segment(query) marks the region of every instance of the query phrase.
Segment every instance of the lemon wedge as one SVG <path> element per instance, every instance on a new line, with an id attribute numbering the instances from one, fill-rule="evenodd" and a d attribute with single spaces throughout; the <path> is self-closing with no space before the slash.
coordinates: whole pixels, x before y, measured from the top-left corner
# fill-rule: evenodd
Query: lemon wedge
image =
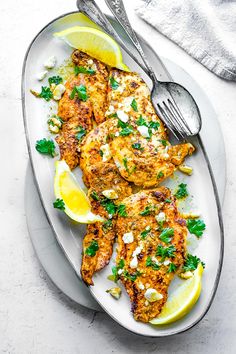
<path id="1" fill-rule="evenodd" d="M 171 294 L 163 308 L 161 314 L 156 318 L 150 321 L 151 324 L 158 325 L 168 324 L 178 320 L 190 312 L 190 311 L 197 301 L 200 295 L 201 291 L 201 282 L 203 270 L 203 266 L 200 262 L 197 268 L 193 273 L 193 276 L 187 280 L 184 280 L 183 282 L 177 290 Z"/>
<path id="2" fill-rule="evenodd" d="M 91 208 L 89 200 L 87 196 L 75 178 L 69 167 L 64 160 L 56 161 L 56 172 L 54 180 L 54 190 L 56 198 L 62 199 L 65 205 L 65 213 L 72 219 L 80 223 L 93 223 L 99 221 L 103 222 L 105 220 L 98 215 L 96 215 L 91 212 Z"/>
<path id="3" fill-rule="evenodd" d="M 123 63 L 122 54 L 119 45 L 108 35 L 102 31 L 92 27 L 74 26 L 60 32 L 54 33 L 54 36 L 63 40 L 70 46 L 74 48 L 78 49 L 99 60 L 112 67 L 118 68 L 122 70 L 129 71 L 128 67 Z"/>

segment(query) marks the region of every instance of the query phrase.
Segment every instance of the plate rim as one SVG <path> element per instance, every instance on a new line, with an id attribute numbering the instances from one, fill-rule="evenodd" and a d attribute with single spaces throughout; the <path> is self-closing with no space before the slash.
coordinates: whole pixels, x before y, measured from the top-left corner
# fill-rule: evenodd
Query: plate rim
<path id="1" fill-rule="evenodd" d="M 222 212 L 218 191 L 212 169 L 208 157 L 201 139 L 199 135 L 197 140 L 202 150 L 206 162 L 213 188 L 218 217 L 220 236 L 220 254 L 215 282 L 211 292 L 210 300 L 207 306 L 203 312 L 195 321 L 185 328 L 181 330 L 169 330 L 171 332 L 154 335 L 139 333 L 129 328 L 123 326 L 118 319 L 108 312 L 96 297 L 94 296 L 95 299 L 98 303 L 112 319 L 122 327 L 134 334 L 145 337 L 156 338 L 162 338 L 183 333 L 189 330 L 198 324 L 205 316 L 209 310 L 215 297 L 219 282 L 222 269 L 224 254 L 224 232 Z M 26 116 L 25 91 L 24 83 L 25 83 L 26 66 L 29 53 L 34 43 L 47 27 L 64 17 L 75 14 L 82 13 L 81 11 L 72 11 L 59 16 L 49 22 L 34 36 L 27 49 L 24 57 L 21 76 L 21 94 L 22 108 L 23 120 L 26 142 L 30 160 L 33 176 L 40 200 L 44 209 L 46 217 L 55 235 L 57 241 L 72 267 L 73 269 L 73 266 L 68 258 L 64 249 L 61 244 L 47 211 L 41 192 L 37 178 L 33 160 L 33 157 L 30 143 L 28 127 Z M 148 48 L 150 48 L 157 57 L 158 59 L 158 56 L 155 51 L 143 37 L 139 35 L 139 36 Z M 109 19 L 115 20 L 113 16 L 106 15 Z M 90 290 L 92 294 L 93 296 L 93 291 Z M 77 272 L 75 271 L 76 275 L 78 276 Z M 87 289 L 90 289 L 89 285 Z"/>

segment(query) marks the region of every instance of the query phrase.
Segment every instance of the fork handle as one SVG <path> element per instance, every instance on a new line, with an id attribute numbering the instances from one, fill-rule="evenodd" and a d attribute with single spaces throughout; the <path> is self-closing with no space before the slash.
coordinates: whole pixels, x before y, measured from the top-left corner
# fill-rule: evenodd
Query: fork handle
<path id="1" fill-rule="evenodd" d="M 129 54 L 131 58 L 135 60 L 138 64 L 144 71 L 148 75 L 150 74 L 149 73 L 146 67 L 147 66 L 144 66 L 142 62 L 138 60 L 137 59 L 133 52 L 125 45 L 106 17 L 98 6 L 94 0 L 77 0 L 77 6 L 80 11 L 84 14 L 88 16 L 91 20 L 101 27 L 118 42 L 123 49 Z"/>
<path id="2" fill-rule="evenodd" d="M 124 5 L 122 0 L 105 0 L 106 3 L 109 8 L 122 27 L 125 31 L 132 42 L 139 53 L 146 67 L 147 71 L 147 73 L 152 80 L 156 82 L 157 80 L 156 76 L 151 66 L 150 65 L 138 39 L 136 34 L 133 29 L 129 21 Z"/>

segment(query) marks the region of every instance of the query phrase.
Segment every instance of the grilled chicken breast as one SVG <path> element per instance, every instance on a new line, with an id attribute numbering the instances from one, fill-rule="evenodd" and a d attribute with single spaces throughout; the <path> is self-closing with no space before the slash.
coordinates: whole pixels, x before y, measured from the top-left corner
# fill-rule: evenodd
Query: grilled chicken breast
<path id="1" fill-rule="evenodd" d="M 109 81 L 109 91 L 108 96 L 109 106 L 106 115 L 108 117 L 116 115 L 118 119 L 119 130 L 118 137 L 114 137 L 110 145 L 113 158 L 122 176 L 127 180 L 143 187 L 151 187 L 156 186 L 166 178 L 172 175 L 177 166 L 183 163 L 185 156 L 193 154 L 194 148 L 190 143 L 173 146 L 168 142 L 166 130 L 162 122 L 156 114 L 150 100 L 150 93 L 148 87 L 137 73 L 124 72 L 116 69 L 111 71 Z"/>
<path id="2" fill-rule="evenodd" d="M 109 263 L 113 250 L 113 246 L 115 238 L 115 231 L 116 209 L 120 204 L 123 199 L 131 194 L 131 188 L 128 183 L 120 175 L 116 167 L 113 163 L 104 163 L 100 162 L 93 165 L 88 176 L 88 182 L 90 186 L 88 193 L 93 212 L 102 216 L 107 219 L 104 223 L 97 222 L 97 223 L 88 225 L 86 234 L 83 241 L 83 256 L 81 270 L 82 277 L 86 284 L 91 285 L 93 284 L 92 277 L 95 272 L 100 270 Z M 96 253 L 92 254 L 88 251 L 93 244 L 96 245 Z"/>
<path id="3" fill-rule="evenodd" d="M 63 96 L 59 102 L 58 111 L 58 116 L 63 119 L 64 122 L 62 130 L 56 140 L 59 146 L 61 158 L 65 160 L 72 170 L 74 168 L 79 164 L 79 151 L 78 147 L 82 139 L 82 137 L 92 129 L 94 125 L 94 119 L 96 124 L 99 124 L 105 120 L 105 116 L 104 116 L 107 106 L 108 71 L 104 64 L 82 52 L 75 50 L 72 55 L 72 62 L 78 67 L 81 72 L 77 76 L 73 75 L 68 79 L 65 85 L 66 90 Z M 81 99 L 76 92 L 73 96 L 73 91 L 75 87 L 84 87 L 87 95 Z"/>
<path id="4" fill-rule="evenodd" d="M 186 251 L 186 243 L 187 229 L 185 225 L 185 221 L 181 218 L 176 206 L 175 199 L 171 194 L 170 190 L 164 187 L 153 190 L 143 191 L 132 195 L 122 201 L 126 208 L 127 217 L 118 216 L 116 227 L 116 231 L 118 238 L 117 268 L 122 282 L 130 298 L 132 311 L 136 320 L 146 322 L 158 316 L 160 313 L 167 299 L 169 285 L 175 274 L 183 264 Z"/>

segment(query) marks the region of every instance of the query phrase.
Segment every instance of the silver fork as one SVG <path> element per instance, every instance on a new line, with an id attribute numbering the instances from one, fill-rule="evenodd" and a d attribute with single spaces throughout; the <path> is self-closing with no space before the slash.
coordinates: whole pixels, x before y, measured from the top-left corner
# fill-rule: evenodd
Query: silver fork
<path id="1" fill-rule="evenodd" d="M 137 37 L 130 24 L 122 0 L 105 0 L 108 6 L 130 39 L 140 55 L 142 59 L 143 63 L 139 61 L 137 57 L 133 53 L 122 41 L 112 26 L 94 0 L 77 0 L 77 5 L 78 9 L 99 25 L 119 43 L 140 66 L 152 80 L 153 86 L 151 93 L 152 102 L 157 113 L 178 140 L 184 139 L 188 136 L 193 136 L 198 134 L 201 128 L 201 117 L 196 103 L 188 91 L 178 84 L 173 82 L 164 82 L 158 81 L 152 68 L 148 62 Z M 191 102 L 195 109 L 194 124 L 191 124 L 191 128 L 190 128 L 177 105 L 174 97 L 173 96 L 173 92 L 182 92 L 185 90 L 186 95 Z M 163 68 L 166 71 L 163 63 L 161 63 Z"/>
<path id="2" fill-rule="evenodd" d="M 151 95 L 152 102 L 155 108 L 157 113 L 163 120 L 178 140 L 183 139 L 187 136 L 195 135 L 199 132 L 194 132 L 191 130 L 168 88 L 168 83 L 158 81 L 152 67 L 149 63 L 146 56 L 136 35 L 130 23 L 122 0 L 105 0 L 107 5 L 115 17 L 126 32 L 135 47 L 139 53 L 148 72 L 148 76 L 151 78 L 153 85 Z M 200 131 L 200 125 L 199 128 Z"/>

